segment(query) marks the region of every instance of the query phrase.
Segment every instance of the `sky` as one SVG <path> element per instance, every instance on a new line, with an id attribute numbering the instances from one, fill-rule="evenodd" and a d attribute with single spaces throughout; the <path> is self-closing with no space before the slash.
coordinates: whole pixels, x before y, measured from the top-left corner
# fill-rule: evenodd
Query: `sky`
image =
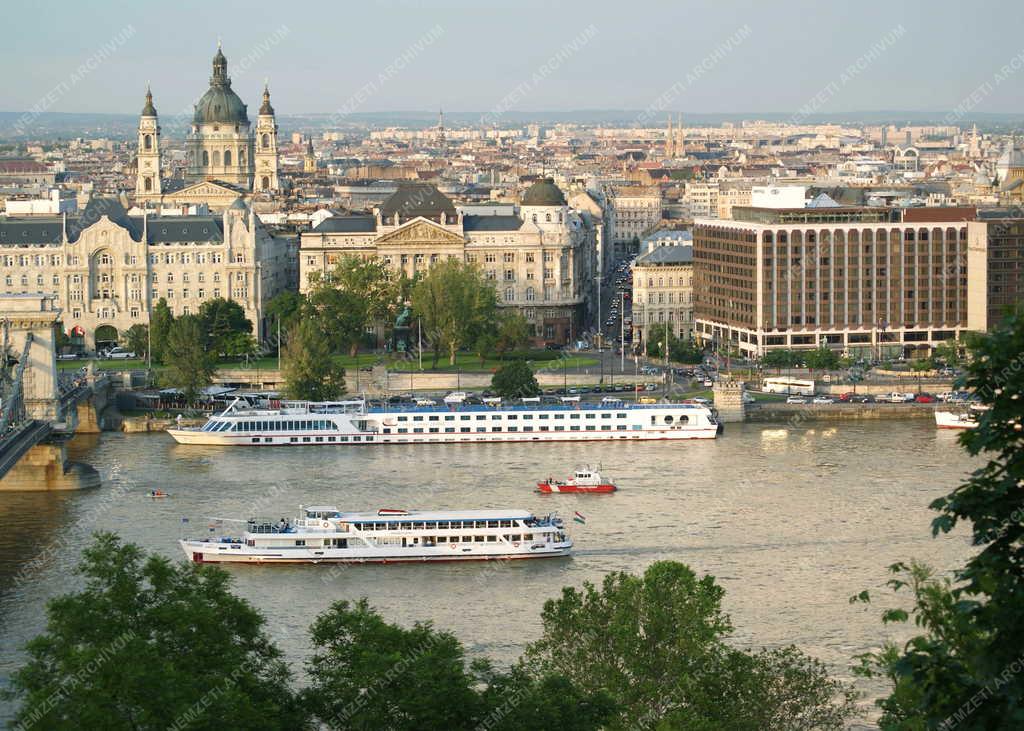
<path id="1" fill-rule="evenodd" d="M 824 114 L 887 110 L 1024 113 L 1024 3 L 1003 1 L 904 0 L 844 2 L 789 0 L 646 1 L 485 0 L 450 2 L 418 0 L 266 2 L 98 0 L 90 3 L 62 2 L 42 7 L 25 2 L 5 6 L 5 43 L 0 59 L 4 82 L 0 111 L 139 113 L 148 81 L 160 116 L 186 114 L 208 85 L 211 60 L 220 38 L 236 91 L 255 113 L 264 79 L 268 79 L 278 115 L 426 110 L 477 112 L 642 109 L 661 121 L 668 112 Z"/>

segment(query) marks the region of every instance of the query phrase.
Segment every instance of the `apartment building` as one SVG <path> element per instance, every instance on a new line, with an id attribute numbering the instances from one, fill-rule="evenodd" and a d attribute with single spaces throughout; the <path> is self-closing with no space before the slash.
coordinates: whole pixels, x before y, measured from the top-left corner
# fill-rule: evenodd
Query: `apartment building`
<path id="1" fill-rule="evenodd" d="M 686 244 L 655 247 L 635 260 L 632 269 L 633 291 L 632 326 L 634 344 L 646 344 L 647 333 L 652 325 L 667 323 L 677 337 L 688 340 L 693 333 L 693 246 Z"/>

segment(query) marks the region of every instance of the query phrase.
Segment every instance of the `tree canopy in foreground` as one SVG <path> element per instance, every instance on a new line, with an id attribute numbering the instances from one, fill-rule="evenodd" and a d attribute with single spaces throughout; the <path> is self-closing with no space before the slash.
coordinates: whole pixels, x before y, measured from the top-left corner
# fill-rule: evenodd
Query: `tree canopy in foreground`
<path id="1" fill-rule="evenodd" d="M 878 702 L 883 711 L 881 726 L 886 729 L 951 729 L 976 730 L 1024 728 L 1024 433 L 1024 307 L 1018 306 L 991 335 L 973 337 L 968 345 L 970 353 L 966 374 L 957 387 L 968 387 L 986 408 L 978 416 L 978 427 L 964 432 L 959 440 L 971 456 L 987 456 L 989 461 L 949 494 L 930 504 L 939 513 L 932 523 L 932 535 L 946 534 L 962 523 L 971 531 L 971 544 L 981 549 L 949 578 L 936 576 L 932 569 L 914 562 L 891 565 L 888 586 L 896 592 L 907 590 L 913 595 L 911 609 L 889 609 L 882 615 L 885 623 L 906 623 L 911 619 L 923 631 L 902 645 L 887 643 L 878 651 L 861 656 L 860 674 L 886 677 L 894 684 L 891 694 Z M 863 592 L 851 601 L 870 601 L 869 592 Z"/>

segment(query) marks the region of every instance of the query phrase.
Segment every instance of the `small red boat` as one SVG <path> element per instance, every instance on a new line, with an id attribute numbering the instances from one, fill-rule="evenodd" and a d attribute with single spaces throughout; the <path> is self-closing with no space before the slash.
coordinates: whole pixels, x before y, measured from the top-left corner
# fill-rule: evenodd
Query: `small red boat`
<path id="1" fill-rule="evenodd" d="M 538 482 L 538 491 L 546 494 L 561 493 L 610 493 L 616 491 L 617 487 L 609 480 L 603 478 L 599 471 L 588 468 L 579 468 L 574 471 L 574 475 L 565 481 L 554 480 L 549 477 L 547 481 Z"/>

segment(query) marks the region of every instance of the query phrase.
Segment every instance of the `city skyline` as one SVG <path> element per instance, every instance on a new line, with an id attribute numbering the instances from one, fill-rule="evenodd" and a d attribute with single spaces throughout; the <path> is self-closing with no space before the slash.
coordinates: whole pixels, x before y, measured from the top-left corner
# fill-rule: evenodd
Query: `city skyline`
<path id="1" fill-rule="evenodd" d="M 254 109 L 267 78 L 280 114 L 329 114 L 341 121 L 363 115 L 442 109 L 452 113 L 478 112 L 483 123 L 500 124 L 505 114 L 635 109 L 640 123 L 660 124 L 668 112 L 767 115 L 801 118 L 891 110 L 962 115 L 1013 114 L 1024 89 L 1024 50 L 1011 36 L 1024 11 L 1007 3 L 985 3 L 986 11 L 964 18 L 960 10 L 913 2 L 894 8 L 870 2 L 855 16 L 843 9 L 800 2 L 769 8 L 747 3 L 724 10 L 704 3 L 686 7 L 646 5 L 555 8 L 532 2 L 482 10 L 467 3 L 378 2 L 342 9 L 319 6 L 292 14 L 259 11 L 240 15 L 235 11 L 185 2 L 177 18 L 203 17 L 202 27 L 182 21 L 182 33 L 167 32 L 177 21 L 150 4 L 106 3 L 101 10 L 68 7 L 57 21 L 12 8 L 11 22 L 24 30 L 12 37 L 11 54 L 21 59 L 18 76 L 10 75 L 4 112 L 135 114 L 149 82 L 162 117 L 186 115 L 206 85 L 210 59 L 221 42 L 237 92 Z M 51 40 L 43 47 L 32 40 L 42 34 Z"/>

